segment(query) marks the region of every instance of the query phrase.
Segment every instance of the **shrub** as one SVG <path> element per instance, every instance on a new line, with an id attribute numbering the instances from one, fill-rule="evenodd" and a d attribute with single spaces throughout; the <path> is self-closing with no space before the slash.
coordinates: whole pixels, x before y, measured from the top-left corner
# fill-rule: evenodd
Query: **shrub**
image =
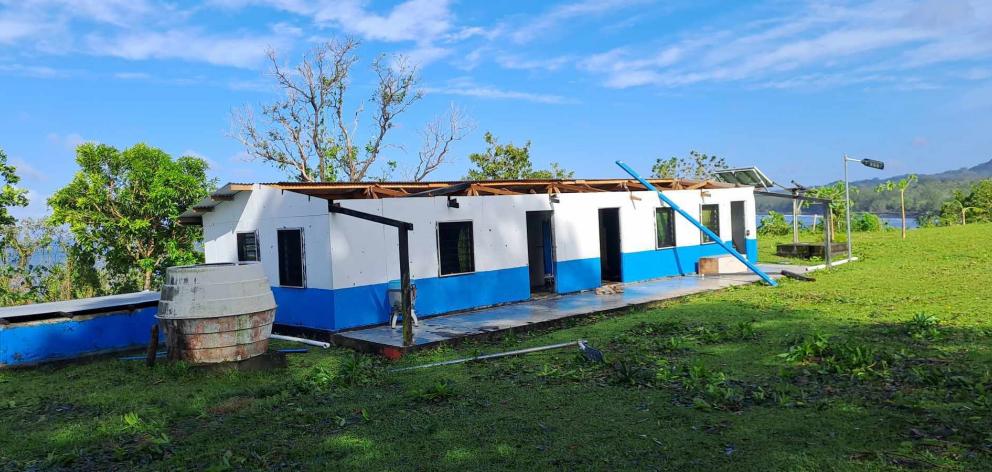
<path id="1" fill-rule="evenodd" d="M 769 211 L 767 216 L 762 219 L 757 232 L 761 235 L 785 235 L 790 234 L 792 227 L 791 223 L 788 222 L 783 214 L 773 211 Z"/>
<path id="2" fill-rule="evenodd" d="M 886 225 L 881 218 L 874 214 L 865 212 L 863 213 L 859 213 L 853 216 L 851 226 L 852 231 L 861 232 L 869 232 L 880 231 L 884 229 Z"/>

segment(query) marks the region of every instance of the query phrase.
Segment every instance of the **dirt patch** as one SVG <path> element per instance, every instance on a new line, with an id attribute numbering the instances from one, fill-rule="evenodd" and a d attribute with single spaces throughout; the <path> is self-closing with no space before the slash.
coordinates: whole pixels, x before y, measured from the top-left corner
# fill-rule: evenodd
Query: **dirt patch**
<path id="1" fill-rule="evenodd" d="M 235 396 L 236 397 L 231 397 L 207 409 L 207 412 L 213 415 L 225 415 L 238 412 L 251 406 L 255 402 L 254 398 Z"/>

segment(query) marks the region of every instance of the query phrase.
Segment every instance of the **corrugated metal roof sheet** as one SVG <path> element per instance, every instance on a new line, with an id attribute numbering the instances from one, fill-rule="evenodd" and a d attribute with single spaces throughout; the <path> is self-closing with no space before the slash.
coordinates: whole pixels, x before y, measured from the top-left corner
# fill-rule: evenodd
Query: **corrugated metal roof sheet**
<path id="1" fill-rule="evenodd" d="M 160 292 L 146 291 L 132 293 L 65 301 L 32 304 L 0 308 L 0 319 L 12 320 L 18 318 L 41 318 L 48 315 L 61 316 L 66 316 L 114 311 L 118 311 L 141 305 L 146 305 L 159 302 Z"/>

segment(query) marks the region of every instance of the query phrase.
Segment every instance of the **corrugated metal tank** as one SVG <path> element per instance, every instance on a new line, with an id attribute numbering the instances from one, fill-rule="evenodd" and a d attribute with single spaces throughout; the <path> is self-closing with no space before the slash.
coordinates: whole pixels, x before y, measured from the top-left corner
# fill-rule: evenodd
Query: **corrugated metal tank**
<path id="1" fill-rule="evenodd" d="M 197 363 L 214 363 L 243 360 L 264 353 L 267 349 L 276 307 L 272 292 L 261 265 L 256 263 L 222 263 L 172 267 L 167 269 L 165 282 L 163 286 L 157 316 L 166 336 L 169 358 Z"/>

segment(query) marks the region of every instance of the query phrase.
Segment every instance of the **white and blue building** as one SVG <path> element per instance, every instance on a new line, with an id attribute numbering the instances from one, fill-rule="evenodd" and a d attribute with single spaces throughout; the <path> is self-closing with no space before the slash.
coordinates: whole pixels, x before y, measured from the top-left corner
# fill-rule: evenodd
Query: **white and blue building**
<path id="1" fill-rule="evenodd" d="M 202 224 L 206 263 L 255 261 L 263 265 L 278 303 L 276 324 L 325 331 L 337 331 L 384 323 L 388 321 L 387 283 L 399 278 L 398 234 L 395 228 L 329 211 L 332 204 L 413 224 L 409 239 L 411 276 L 417 291 L 414 309 L 422 317 L 526 300 L 533 297 L 589 290 L 613 282 L 629 282 L 696 273 L 699 258 L 723 254 L 723 250 L 634 180 L 573 180 L 401 183 L 307 183 L 227 184 L 181 217 L 185 224 Z M 757 261 L 754 188 L 709 182 L 652 180 L 665 195 L 753 261 Z"/>

